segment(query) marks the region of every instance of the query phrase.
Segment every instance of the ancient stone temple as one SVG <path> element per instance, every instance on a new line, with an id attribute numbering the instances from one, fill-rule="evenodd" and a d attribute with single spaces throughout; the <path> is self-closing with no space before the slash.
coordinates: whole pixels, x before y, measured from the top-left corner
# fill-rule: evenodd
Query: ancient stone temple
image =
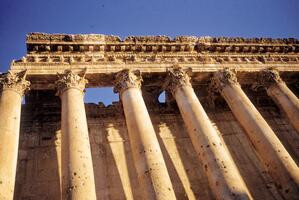
<path id="1" fill-rule="evenodd" d="M 0 103 L 0 200 L 57 200 L 61 199 L 84 200 L 106 199 L 113 200 L 127 199 L 146 200 L 198 199 L 202 200 L 225 199 L 246 199 L 268 200 L 299 199 L 299 40 L 295 39 L 243 38 L 220 38 L 180 36 L 173 39 L 163 36 L 128 37 L 122 41 L 119 37 L 95 34 L 76 35 L 31 33 L 27 37 L 27 55 L 20 59 L 12 62 L 9 71 L 0 75 L 1 92 Z M 85 88 L 113 87 L 120 100 L 109 105 L 89 103 L 84 103 Z M 161 93 L 165 93 L 165 102 L 157 100 Z"/>

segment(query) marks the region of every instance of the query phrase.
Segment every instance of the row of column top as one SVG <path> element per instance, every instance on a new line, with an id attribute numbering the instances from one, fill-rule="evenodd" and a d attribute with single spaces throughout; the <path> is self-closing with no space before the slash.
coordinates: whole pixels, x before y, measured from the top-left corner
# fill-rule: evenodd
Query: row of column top
<path id="1" fill-rule="evenodd" d="M 9 71 L 1 75 L 0 76 L 0 86 L 2 91 L 7 90 L 13 90 L 22 96 L 24 95 L 24 93 L 30 89 L 30 82 L 26 78 L 26 71 L 15 73 Z M 62 74 L 57 74 L 58 79 L 55 83 L 55 87 L 57 90 L 57 94 L 58 96 L 64 91 L 70 88 L 75 88 L 83 92 L 88 81 L 85 77 L 85 72 L 79 73 L 75 73 L 71 70 L 67 70 Z M 115 74 L 114 88 L 114 92 L 121 95 L 123 91 L 129 88 L 141 88 L 142 82 L 142 76 L 140 70 L 133 70 L 125 69 Z M 177 89 L 182 86 L 188 86 L 192 87 L 191 82 L 191 78 L 190 74 L 191 70 L 184 70 L 178 67 L 175 67 L 168 70 L 167 73 L 168 74 L 162 86 L 163 89 L 169 91 L 174 94 Z M 212 90 L 214 92 L 219 92 L 228 84 L 239 84 L 237 80 L 236 72 L 232 69 L 226 68 L 227 69 L 220 70 L 214 73 L 211 79 L 209 86 L 209 90 Z M 263 87 L 268 88 L 275 83 L 284 83 L 281 78 L 278 71 L 274 69 L 270 68 L 264 70 L 259 73 L 259 81 L 253 84 L 253 88 Z"/>

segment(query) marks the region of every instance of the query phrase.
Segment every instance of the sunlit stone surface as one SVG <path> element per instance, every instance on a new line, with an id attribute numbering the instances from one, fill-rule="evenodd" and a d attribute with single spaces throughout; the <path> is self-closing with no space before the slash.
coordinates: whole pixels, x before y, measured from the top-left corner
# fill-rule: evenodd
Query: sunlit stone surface
<path id="1" fill-rule="evenodd" d="M 299 199 L 298 179 L 299 145 L 298 121 L 299 69 L 299 43 L 298 39 L 240 38 L 221 38 L 182 36 L 172 39 L 165 36 L 156 36 L 128 37 L 123 40 L 116 36 L 94 34 L 84 35 L 75 35 L 32 33 L 27 36 L 27 54 L 22 58 L 11 63 L 9 73 L 0 74 L 0 199 L 112 199 L 202 199 L 206 200 L 221 199 Z M 83 104 L 84 88 L 113 87 L 120 96 L 120 101 L 106 107 L 102 104 Z M 158 97 L 165 90 L 165 103 L 159 103 Z M 178 69 L 181 73 L 177 73 L 177 79 L 171 79 L 171 72 Z M 21 103 L 25 93 L 25 104 Z"/>

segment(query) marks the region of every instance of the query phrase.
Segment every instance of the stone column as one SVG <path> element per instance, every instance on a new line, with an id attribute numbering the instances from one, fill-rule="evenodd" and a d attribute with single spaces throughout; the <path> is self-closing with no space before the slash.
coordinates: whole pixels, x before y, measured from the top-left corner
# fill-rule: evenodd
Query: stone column
<path id="1" fill-rule="evenodd" d="M 222 95 L 231 109 L 235 117 L 245 130 L 248 136 L 255 148 L 257 153 L 276 183 L 278 189 L 280 189 L 282 195 L 287 199 L 294 199 L 298 198 L 299 192 L 299 170 L 296 164 L 270 127 L 242 90 L 237 81 L 235 73 L 227 69 L 216 73 L 212 80 L 212 83 Z"/>
<path id="2" fill-rule="evenodd" d="M 128 132 L 135 165 L 137 172 L 139 182 L 143 192 L 143 199 L 155 199 L 159 200 L 176 199 L 173 188 L 159 144 L 149 115 L 140 90 L 141 84 L 141 77 L 139 73 L 134 73 L 128 70 L 125 70 L 118 73 L 116 77 L 116 82 L 114 90 L 115 92 L 119 92 L 125 115 Z"/>
<path id="3" fill-rule="evenodd" d="M 20 122 L 21 108 L 22 97 L 24 93 L 28 88 L 30 84 L 29 82 L 25 80 L 25 75 L 15 74 L 10 72 L 3 74 L 0 78 L 0 83 L 2 90 L 2 94 L 0 100 L 0 200 L 12 200 L 13 198 L 16 172 L 18 151 L 19 135 Z"/>
<path id="4" fill-rule="evenodd" d="M 83 98 L 85 85 L 87 80 L 70 71 L 66 71 L 66 73 L 60 76 L 58 81 L 56 81 L 57 89 L 62 102 L 61 119 L 61 133 L 62 171 L 62 199 L 73 200 L 95 200 L 96 198 L 94 175 L 89 139 L 85 108 Z"/>
<path id="5" fill-rule="evenodd" d="M 166 86 L 172 93 L 176 101 L 183 119 L 187 128 L 190 137 L 199 159 L 203 164 L 210 186 L 217 199 L 252 199 L 252 198 L 237 168 L 232 159 L 230 154 L 225 147 L 222 140 L 212 125 L 206 113 L 198 99 L 191 85 L 189 76 L 183 70 L 176 68 L 169 71 L 169 74 Z"/>
<path id="6" fill-rule="evenodd" d="M 281 109 L 286 115 L 288 119 L 293 126 L 299 134 L 299 100 L 292 92 L 287 86 L 284 81 L 280 78 L 278 71 L 271 69 L 262 72 L 260 80 L 261 85 L 265 87 L 267 93 Z"/>

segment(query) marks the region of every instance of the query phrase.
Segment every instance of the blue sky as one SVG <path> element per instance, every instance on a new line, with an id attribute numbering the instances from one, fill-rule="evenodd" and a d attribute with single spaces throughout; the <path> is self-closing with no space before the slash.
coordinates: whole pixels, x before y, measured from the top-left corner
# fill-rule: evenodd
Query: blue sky
<path id="1" fill-rule="evenodd" d="M 213 36 L 269 37 L 292 37 L 299 38 L 299 0 L 186 0 L 1 0 L 0 5 L 0 71 L 4 72 L 8 70 L 11 60 L 22 57 L 25 53 L 25 35 L 30 32 L 63 33 L 97 33 L 118 35 L 123 38 L 130 35 L 167 35 L 173 37 L 178 35 Z M 111 100 L 117 100 L 117 96 L 113 96 L 110 89 L 100 91 L 96 90 L 88 90 L 86 96 L 86 101 L 89 102 L 105 101 L 106 105 Z"/>

